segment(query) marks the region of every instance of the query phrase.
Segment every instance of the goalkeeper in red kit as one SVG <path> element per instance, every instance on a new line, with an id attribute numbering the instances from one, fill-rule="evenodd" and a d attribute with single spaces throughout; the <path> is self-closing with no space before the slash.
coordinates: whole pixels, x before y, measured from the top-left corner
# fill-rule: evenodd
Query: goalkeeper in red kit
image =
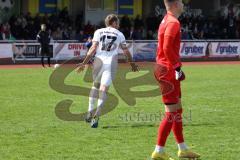
<path id="1" fill-rule="evenodd" d="M 185 79 L 185 75 L 181 68 L 182 64 L 181 63 L 179 54 L 181 37 L 180 30 L 180 21 L 179 23 L 178 18 L 183 11 L 183 4 L 182 0 L 164 0 L 167 12 L 159 27 L 158 34 L 158 46 L 156 58 L 156 67 L 154 73 L 156 79 L 159 83 L 162 94 L 162 100 L 165 105 L 165 115 L 160 124 L 158 132 L 157 144 L 153 153 L 151 157 L 154 160 L 173 160 L 165 151 L 164 149 L 167 138 L 172 130 L 178 146 L 178 158 L 190 158 L 194 159 L 200 157 L 200 155 L 190 150 L 184 142 L 183 132 L 182 115 L 181 93 L 180 82 Z"/>

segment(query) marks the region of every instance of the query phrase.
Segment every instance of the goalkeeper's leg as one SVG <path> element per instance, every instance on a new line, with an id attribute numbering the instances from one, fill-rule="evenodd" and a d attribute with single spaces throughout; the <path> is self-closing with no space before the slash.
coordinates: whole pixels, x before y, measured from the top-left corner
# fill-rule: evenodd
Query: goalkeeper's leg
<path id="1" fill-rule="evenodd" d="M 190 150 L 184 142 L 183 132 L 183 128 L 182 115 L 183 111 L 181 101 L 181 99 L 179 99 L 179 106 L 176 111 L 176 116 L 175 116 L 172 128 L 175 138 L 176 141 L 178 145 L 178 157 L 181 158 L 191 158 L 193 159 L 201 157 L 199 156 L 201 155 Z"/>

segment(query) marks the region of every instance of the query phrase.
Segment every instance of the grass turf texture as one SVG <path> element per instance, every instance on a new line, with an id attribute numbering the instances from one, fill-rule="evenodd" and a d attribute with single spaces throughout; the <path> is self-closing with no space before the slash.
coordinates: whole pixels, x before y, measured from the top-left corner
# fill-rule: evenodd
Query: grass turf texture
<path id="1" fill-rule="evenodd" d="M 159 110 L 163 111 L 163 106 L 160 101 L 160 97 L 148 98 L 138 98 L 136 106 L 130 107 L 119 98 L 119 103 L 117 108 L 100 118 L 100 125 L 98 129 L 92 129 L 84 122 L 69 122 L 63 121 L 57 118 L 54 111 L 55 105 L 60 101 L 64 99 L 71 99 L 74 101 L 71 111 L 75 113 L 86 111 L 88 103 L 88 98 L 79 96 L 65 95 L 56 92 L 50 88 L 48 82 L 53 69 L 46 69 L 37 68 L 33 69 L 12 69 L 0 70 L 0 144 L 0 160 L 41 160 L 95 160 L 99 159 L 110 160 L 142 160 L 150 159 L 150 155 L 154 148 L 155 144 L 157 131 L 159 123 L 157 119 L 151 120 L 148 116 L 152 114 L 158 114 Z M 184 70 L 187 76 L 187 80 L 182 84 L 183 96 L 183 104 L 185 111 L 185 122 L 184 131 L 187 144 L 202 155 L 202 160 L 214 160 L 237 159 L 238 155 L 240 141 L 239 134 L 239 105 L 240 85 L 239 85 L 240 73 L 239 75 L 240 65 L 207 65 L 201 66 L 195 65 L 193 66 L 185 66 Z M 79 75 L 73 72 L 67 79 L 65 83 L 78 86 L 82 85 L 90 87 L 91 84 L 83 82 L 83 74 Z M 166 151 L 176 159 L 177 148 L 172 133 L 167 142 Z M 128 74 L 128 78 L 132 78 L 145 73 L 144 72 L 133 74 Z M 134 87 L 133 90 L 148 90 L 147 86 L 141 87 Z M 118 71 L 121 72 L 130 68 L 122 65 Z M 112 86 L 110 92 L 119 97 Z M 152 68 L 150 65 L 144 66 L 142 64 L 141 68 Z M 135 117 L 136 114 L 140 114 L 140 119 Z M 121 82 L 123 87 L 125 82 Z M 149 79 L 154 78 L 151 75 Z M 134 117 L 130 120 L 130 116 Z"/>

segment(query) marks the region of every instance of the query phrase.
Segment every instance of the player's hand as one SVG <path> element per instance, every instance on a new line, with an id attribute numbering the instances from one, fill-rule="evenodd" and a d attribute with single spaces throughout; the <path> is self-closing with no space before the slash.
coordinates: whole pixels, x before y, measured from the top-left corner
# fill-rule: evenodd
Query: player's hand
<path id="1" fill-rule="evenodd" d="M 79 73 L 83 71 L 85 67 L 86 66 L 82 63 L 78 63 L 80 64 L 77 64 L 76 72 Z"/>
<path id="2" fill-rule="evenodd" d="M 130 64 L 132 68 L 132 71 L 135 72 L 139 71 L 138 65 L 134 64 L 136 63 L 131 62 Z"/>
<path id="3" fill-rule="evenodd" d="M 184 72 L 180 69 L 176 70 L 175 71 L 175 76 L 176 80 L 181 81 L 185 80 L 185 76 Z"/>

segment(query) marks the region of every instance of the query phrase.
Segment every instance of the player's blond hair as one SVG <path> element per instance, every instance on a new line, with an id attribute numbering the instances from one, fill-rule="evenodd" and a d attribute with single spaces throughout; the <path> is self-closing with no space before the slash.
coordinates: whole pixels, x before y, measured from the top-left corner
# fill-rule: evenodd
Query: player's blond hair
<path id="1" fill-rule="evenodd" d="M 107 27 L 110 26 L 115 22 L 119 24 L 119 20 L 118 16 L 114 14 L 112 14 L 108 15 L 105 19 L 105 24 Z"/>

